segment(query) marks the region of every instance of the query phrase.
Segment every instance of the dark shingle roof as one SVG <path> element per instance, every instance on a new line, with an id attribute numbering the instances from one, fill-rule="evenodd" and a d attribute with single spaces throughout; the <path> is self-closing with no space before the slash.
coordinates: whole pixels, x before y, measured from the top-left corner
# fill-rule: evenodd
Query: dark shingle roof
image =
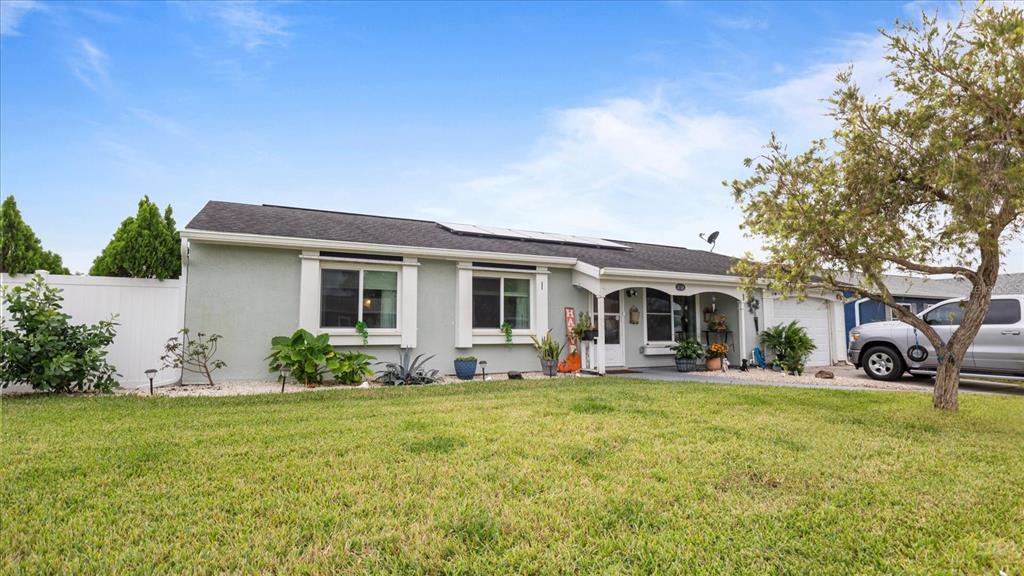
<path id="1" fill-rule="evenodd" d="M 1008 274 L 1000 274 L 993 291 L 994 294 L 1024 294 L 1024 273 L 1012 273 Z"/>
<path id="2" fill-rule="evenodd" d="M 727 256 L 698 250 L 617 240 L 611 241 L 628 246 L 628 250 L 580 246 L 521 240 L 456 234 L 442 227 L 437 222 L 286 207 L 211 201 L 186 225 L 186 230 L 195 230 L 392 245 L 574 258 L 599 267 L 725 275 L 736 260 Z"/>

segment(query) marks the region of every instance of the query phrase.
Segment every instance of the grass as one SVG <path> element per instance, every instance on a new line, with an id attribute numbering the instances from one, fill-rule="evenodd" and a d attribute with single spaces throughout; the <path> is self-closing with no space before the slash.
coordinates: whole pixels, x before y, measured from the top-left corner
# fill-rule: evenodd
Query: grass
<path id="1" fill-rule="evenodd" d="M 1024 399 L 965 394 L 959 414 L 936 413 L 927 395 L 664 383 L 606 378 L 571 382 L 495 382 L 380 390 L 339 390 L 277 396 L 222 398 L 54 397 L 3 399 L 0 510 L 0 571 L 8 573 L 596 573 L 805 573 L 1020 574 L 1024 563 Z"/>

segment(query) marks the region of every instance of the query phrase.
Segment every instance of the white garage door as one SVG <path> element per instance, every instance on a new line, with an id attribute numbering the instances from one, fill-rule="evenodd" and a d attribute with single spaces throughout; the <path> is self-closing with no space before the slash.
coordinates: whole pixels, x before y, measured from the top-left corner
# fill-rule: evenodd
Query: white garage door
<path id="1" fill-rule="evenodd" d="M 808 366 L 824 366 L 830 364 L 830 354 L 829 350 L 830 332 L 828 316 L 828 302 L 820 299 L 808 299 L 800 303 L 794 299 L 784 300 L 774 300 L 774 320 L 771 325 L 786 324 L 794 320 L 805 329 L 816 345 L 816 349 L 812 353 L 807 363 Z"/>

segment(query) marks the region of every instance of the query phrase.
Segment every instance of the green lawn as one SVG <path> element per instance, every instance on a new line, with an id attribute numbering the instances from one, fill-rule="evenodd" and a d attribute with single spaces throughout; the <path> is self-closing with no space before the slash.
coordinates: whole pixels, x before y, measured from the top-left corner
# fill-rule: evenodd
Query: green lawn
<path id="1" fill-rule="evenodd" d="M 30 573 L 330 572 L 367 573 L 821 573 L 1020 574 L 1024 563 L 1024 399 L 964 394 L 959 415 L 937 413 L 924 394 L 834 391 L 665 383 L 608 378 L 561 383 L 497 382 L 401 389 L 337 390 L 279 396 L 196 399 L 128 397 L 25 398 L 3 399 L 0 511 L 0 570 Z"/>

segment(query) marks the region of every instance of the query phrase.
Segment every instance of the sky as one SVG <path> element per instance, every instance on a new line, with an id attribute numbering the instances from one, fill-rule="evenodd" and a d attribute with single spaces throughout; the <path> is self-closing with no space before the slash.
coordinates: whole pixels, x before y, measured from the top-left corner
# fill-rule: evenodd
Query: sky
<path id="1" fill-rule="evenodd" d="M 172 208 L 180 228 L 209 200 L 264 203 L 570 233 L 706 249 L 698 234 L 720 230 L 717 252 L 740 255 L 761 245 L 740 231 L 741 214 L 721 181 L 747 175 L 741 160 L 758 154 L 773 129 L 794 152 L 832 129 L 821 100 L 833 90 L 835 72 L 850 65 L 868 94 L 886 94 L 884 47 L 877 30 L 926 10 L 948 12 L 956 5 L 911 3 L 411 3 L 193 2 L 55 3 L 0 1 L 0 194 L 12 196 L 46 248 L 57 251 L 72 270 L 84 273 L 143 195 Z M 1007 247 L 1004 272 L 1024 272 L 1024 243 Z"/>

